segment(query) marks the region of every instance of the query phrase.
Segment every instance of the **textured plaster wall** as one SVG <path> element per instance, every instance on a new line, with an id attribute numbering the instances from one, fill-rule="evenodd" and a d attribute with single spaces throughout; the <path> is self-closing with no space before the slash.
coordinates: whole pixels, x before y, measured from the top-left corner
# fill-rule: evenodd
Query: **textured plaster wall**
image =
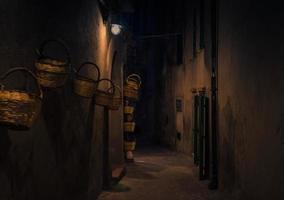
<path id="1" fill-rule="evenodd" d="M 284 198 L 283 188 L 284 178 L 283 170 L 284 166 L 283 126 L 284 100 L 283 92 L 284 87 L 283 46 L 284 31 L 283 26 L 283 14 L 280 3 L 274 2 L 267 3 L 252 1 L 230 1 L 220 0 L 219 5 L 219 33 L 218 42 L 219 46 L 218 91 L 219 103 L 218 107 L 219 147 L 219 173 L 220 189 L 229 193 L 231 199 L 280 199 Z M 199 11 L 197 5 L 188 1 L 186 5 L 186 19 L 184 23 L 184 64 L 179 66 L 171 62 L 175 56 L 174 42 L 166 41 L 165 56 L 161 73 L 162 86 L 161 107 L 162 112 L 158 121 L 161 126 L 161 133 L 162 142 L 182 151 L 190 154 L 192 150 L 191 134 L 192 130 L 192 88 L 207 87 L 207 94 L 210 98 L 211 45 L 210 26 L 210 2 L 205 0 L 205 49 L 199 49 Z M 174 105 L 175 97 L 180 97 L 184 99 L 184 132 L 180 141 L 175 138 L 175 127 L 176 119 Z M 195 58 L 193 54 L 193 29 L 192 16 L 193 8 L 197 8 L 197 49 Z"/>
<path id="2" fill-rule="evenodd" d="M 284 183 L 284 175 L 283 171 L 284 165 L 283 127 L 284 99 L 283 93 L 284 85 L 283 77 L 284 73 L 283 62 L 283 13 L 280 8 L 280 3 L 272 2 L 267 3 L 251 1 L 220 1 L 219 48 L 219 112 L 220 136 L 219 140 L 220 152 L 220 179 L 222 187 L 232 191 L 236 191 L 236 195 L 243 199 L 280 199 L 284 198 L 284 193 L 282 187 Z"/>
<path id="3" fill-rule="evenodd" d="M 161 76 L 164 84 L 162 88 L 164 96 L 160 100 L 162 103 L 162 114 L 160 118 L 161 124 L 161 136 L 163 143 L 170 145 L 173 148 L 191 155 L 192 151 L 192 112 L 193 98 L 192 89 L 198 89 L 206 86 L 206 95 L 210 97 L 210 73 L 211 69 L 210 50 L 211 45 L 210 24 L 209 18 L 210 14 L 210 7 L 205 5 L 205 21 L 204 25 L 205 29 L 205 48 L 200 49 L 200 41 L 199 37 L 200 33 L 199 15 L 200 16 L 199 4 L 196 4 L 192 1 L 186 1 L 183 7 L 184 11 L 186 11 L 183 16 L 180 12 L 176 15 L 184 17 L 179 21 L 175 21 L 175 26 L 182 26 L 183 38 L 183 63 L 179 65 L 176 64 L 177 48 L 177 40 L 172 38 L 165 42 L 165 47 L 161 47 L 166 50 L 165 52 Z M 195 54 L 194 56 L 193 41 L 193 10 L 196 9 L 196 45 Z M 176 99 L 182 99 L 183 103 L 183 113 L 176 112 Z M 177 130 L 181 129 L 182 126 L 183 131 L 181 131 L 181 139 L 177 139 Z"/>
<path id="4" fill-rule="evenodd" d="M 102 187 L 103 156 L 102 148 L 103 146 L 102 139 L 104 119 L 103 108 L 95 105 L 93 100 L 85 99 L 75 95 L 72 89 L 72 74 L 65 87 L 52 90 L 44 90 L 44 96 L 41 114 L 30 131 L 21 132 L 8 130 L 4 127 L 0 127 L 0 200 L 13 199 L 38 199 L 42 200 L 59 199 L 95 199 Z M 81 1 L 70 1 L 56 0 L 43 1 L 29 0 L 25 1 L 15 0 L 2 0 L 0 4 L 0 58 L 1 62 L 0 73 L 4 73 L 13 66 L 25 66 L 32 69 L 36 58 L 34 50 L 44 40 L 48 38 L 61 38 L 66 41 L 69 48 L 72 61 L 72 67 L 78 68 L 79 64 L 87 60 L 92 61 L 99 65 L 102 77 L 111 78 L 111 65 L 107 64 L 107 55 L 110 38 L 108 27 L 102 21 L 96 1 L 85 0 Z"/>
<path id="5" fill-rule="evenodd" d="M 119 166 L 123 165 L 124 161 L 123 137 L 123 107 L 120 107 L 120 109 L 116 111 L 109 111 L 109 123 L 110 131 L 109 129 L 110 139 L 110 156 L 112 170 Z M 125 63 L 126 53 L 126 46 L 123 39 L 118 37 L 113 37 L 109 43 L 108 52 L 107 58 L 109 67 L 112 69 L 110 76 L 114 83 L 121 89 L 115 93 L 122 95 L 124 78 L 123 75 L 123 71 Z"/>

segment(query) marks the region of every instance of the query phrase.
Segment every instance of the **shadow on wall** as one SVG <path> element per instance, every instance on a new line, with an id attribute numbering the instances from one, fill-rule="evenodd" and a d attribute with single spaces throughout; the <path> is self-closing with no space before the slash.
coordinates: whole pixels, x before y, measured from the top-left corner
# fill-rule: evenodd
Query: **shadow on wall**
<path id="1" fill-rule="evenodd" d="M 56 162 L 57 164 L 59 160 L 58 156 L 58 145 L 57 143 L 60 136 L 62 132 L 62 122 L 63 118 L 62 113 L 64 113 L 63 111 L 63 107 L 61 101 L 60 95 L 55 91 L 49 91 L 49 92 L 45 94 L 45 96 L 43 100 L 42 112 L 46 126 L 47 131 L 54 150 L 55 148 Z"/>
<path id="2" fill-rule="evenodd" d="M 276 132 L 276 136 L 277 134 L 280 138 L 281 144 L 284 145 L 284 113 L 283 113 L 280 118 L 281 119 L 278 124 Z"/>
<path id="3" fill-rule="evenodd" d="M 219 160 L 224 164 L 221 165 L 223 169 L 226 176 L 223 177 L 223 182 L 226 187 L 227 191 L 240 190 L 242 185 L 237 185 L 242 182 L 238 179 L 242 179 L 240 172 L 240 170 L 244 170 L 244 162 L 246 158 L 247 148 L 247 144 L 245 136 L 245 132 L 247 125 L 247 120 L 246 116 L 242 116 L 239 111 L 235 111 L 230 97 L 228 97 L 225 106 L 222 111 L 223 121 L 225 135 L 220 140 L 221 144 L 220 148 L 222 149 L 222 157 L 224 157 Z"/>
<path id="4" fill-rule="evenodd" d="M 236 127 L 236 120 L 234 117 L 230 98 L 228 98 L 225 106 L 223 110 L 226 122 L 225 124 L 227 125 L 225 130 L 226 130 L 227 135 L 223 138 L 222 142 L 222 146 L 224 154 L 224 160 L 223 158 L 224 166 L 224 170 L 227 175 L 224 181 L 224 183 L 226 183 L 228 190 L 233 190 L 235 185 L 236 180 L 235 157 L 235 147 Z"/>
<path id="5" fill-rule="evenodd" d="M 57 91 L 46 91 L 45 98 L 44 98 L 42 111 L 48 134 L 54 153 L 55 159 L 55 164 L 62 172 L 62 177 L 60 178 L 62 182 L 68 188 L 72 188 L 75 184 L 78 193 L 88 189 L 89 171 L 91 148 L 91 144 L 93 133 L 93 127 L 95 108 L 94 98 L 90 101 L 74 95 L 72 96 L 68 95 L 68 100 L 61 97 L 65 95 L 59 90 Z"/>

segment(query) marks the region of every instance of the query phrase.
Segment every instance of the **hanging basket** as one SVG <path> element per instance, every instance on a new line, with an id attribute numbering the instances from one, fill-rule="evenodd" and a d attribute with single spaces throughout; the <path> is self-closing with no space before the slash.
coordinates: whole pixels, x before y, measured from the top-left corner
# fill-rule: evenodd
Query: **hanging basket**
<path id="1" fill-rule="evenodd" d="M 109 87 L 106 91 L 100 90 L 96 90 L 95 95 L 95 103 L 98 105 L 106 107 L 111 110 L 118 110 L 122 103 L 122 96 L 120 88 L 114 84 L 111 80 L 107 79 L 102 79 L 98 82 L 106 81 L 111 83 L 111 87 Z"/>
<path id="2" fill-rule="evenodd" d="M 124 106 L 124 113 L 127 114 L 133 114 L 134 110 L 134 107 L 130 106 Z"/>
<path id="3" fill-rule="evenodd" d="M 139 75 L 135 74 L 132 74 L 128 76 L 126 80 L 126 84 L 131 88 L 136 90 L 140 90 L 139 89 L 141 86 L 141 77 Z"/>
<path id="4" fill-rule="evenodd" d="M 122 104 L 122 93 L 120 87 L 118 85 L 114 84 L 114 94 L 113 98 L 109 107 L 110 110 L 118 110 Z"/>
<path id="5" fill-rule="evenodd" d="M 135 124 L 136 126 L 135 122 L 124 122 L 124 131 L 127 132 L 134 132 L 135 128 Z"/>
<path id="6" fill-rule="evenodd" d="M 19 68 L 14 68 L 10 70 L 1 77 L 0 82 L 0 124 L 6 126 L 11 129 L 18 130 L 29 130 L 32 126 L 34 121 L 40 112 L 43 95 L 40 87 L 34 74 L 26 68 L 18 67 Z M 29 75 L 34 79 L 37 86 L 38 93 L 32 92 L 34 93 L 20 90 L 10 89 L 6 89 L 5 83 L 3 83 L 6 78 L 11 74 L 18 71 L 23 72 Z"/>
<path id="7" fill-rule="evenodd" d="M 125 151 L 134 151 L 136 146 L 136 142 L 134 141 L 129 142 L 131 141 L 124 141 L 124 147 Z"/>
<path id="8" fill-rule="evenodd" d="M 130 86 L 125 85 L 124 88 L 124 97 L 126 97 L 133 100 L 138 100 L 139 98 L 139 91 L 129 87 Z"/>
<path id="9" fill-rule="evenodd" d="M 62 87 L 65 83 L 68 78 L 70 63 L 70 55 L 68 49 L 63 42 L 62 42 L 58 40 L 47 40 L 42 43 L 42 44 L 39 50 L 37 50 L 38 58 L 35 64 L 36 70 L 36 74 L 39 84 L 44 87 L 51 88 Z M 66 53 L 66 59 L 64 60 L 57 59 L 49 57 L 45 55 L 44 54 L 44 50 L 47 44 L 49 44 L 50 43 L 55 43 L 63 47 Z"/>
<path id="10" fill-rule="evenodd" d="M 76 73 L 76 76 L 74 80 L 74 92 L 78 95 L 83 97 L 90 98 L 94 95 L 98 85 L 98 81 L 100 78 L 100 72 L 99 67 L 95 64 L 91 62 L 86 62 L 82 64 L 81 65 Z M 84 76 L 83 76 L 79 74 L 83 67 L 88 66 L 86 65 L 90 65 L 94 67 L 95 67 L 96 71 L 97 71 L 97 75 L 96 79 L 92 79 L 88 77 Z"/>
<path id="11" fill-rule="evenodd" d="M 140 76 L 136 74 L 132 74 L 127 77 L 125 86 L 124 87 L 124 96 L 130 99 L 137 100 L 139 99 L 139 89 L 141 86 L 141 80 Z"/>

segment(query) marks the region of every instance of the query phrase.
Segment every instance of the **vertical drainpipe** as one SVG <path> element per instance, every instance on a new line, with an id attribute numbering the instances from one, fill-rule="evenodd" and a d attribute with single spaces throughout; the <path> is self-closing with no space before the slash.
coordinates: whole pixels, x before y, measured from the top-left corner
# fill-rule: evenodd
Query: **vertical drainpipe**
<path id="1" fill-rule="evenodd" d="M 218 94 L 217 90 L 218 82 L 218 0 L 211 0 L 211 39 L 212 43 L 211 56 L 212 62 L 211 83 L 211 105 L 212 109 L 211 114 L 211 132 L 212 136 L 211 140 L 212 156 L 212 172 L 211 181 L 209 185 L 210 190 L 211 189 L 217 189 L 218 187 L 218 128 L 217 130 L 218 118 L 217 108 L 218 102 Z"/>

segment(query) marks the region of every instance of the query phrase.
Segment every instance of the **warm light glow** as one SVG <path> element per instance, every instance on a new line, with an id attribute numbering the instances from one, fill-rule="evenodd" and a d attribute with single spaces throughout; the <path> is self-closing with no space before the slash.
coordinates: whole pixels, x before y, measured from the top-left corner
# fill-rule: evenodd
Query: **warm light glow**
<path id="1" fill-rule="evenodd" d="M 117 24 L 112 24 L 111 26 L 111 30 L 112 34 L 117 35 L 119 35 L 121 32 L 122 26 Z"/>

